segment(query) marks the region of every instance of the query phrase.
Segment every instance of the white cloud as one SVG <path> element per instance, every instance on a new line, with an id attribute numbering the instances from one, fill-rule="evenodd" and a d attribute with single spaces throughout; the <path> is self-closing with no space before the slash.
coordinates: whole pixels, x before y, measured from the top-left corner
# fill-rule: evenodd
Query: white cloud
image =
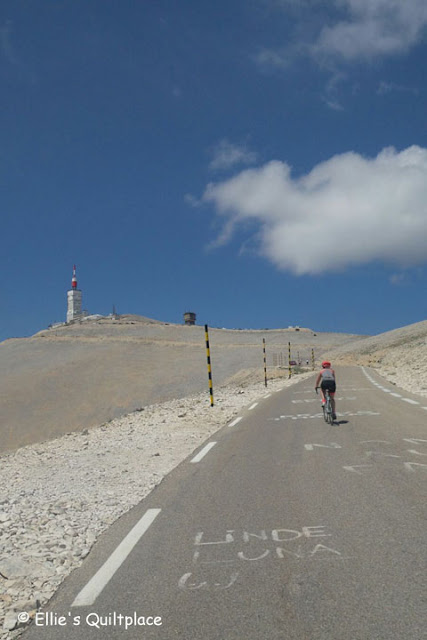
<path id="1" fill-rule="evenodd" d="M 382 56 L 405 52 L 419 41 L 427 25 L 427 3 L 423 0 L 335 0 L 336 7 L 342 8 L 348 12 L 348 19 L 339 22 L 332 26 L 324 26 L 313 48 L 314 54 L 337 55 L 349 60 L 364 59 L 378 56 Z"/>
<path id="2" fill-rule="evenodd" d="M 326 105 L 331 109 L 335 111 L 344 111 L 344 108 L 341 103 L 336 100 L 327 98 L 328 97 L 324 97 L 323 100 Z"/>
<path id="3" fill-rule="evenodd" d="M 212 152 L 213 158 L 209 165 L 210 170 L 227 170 L 237 165 L 245 164 L 247 165 L 256 163 L 257 157 L 256 153 L 247 149 L 245 145 L 238 145 L 230 143 L 227 139 L 223 139 L 213 148 Z"/>
<path id="4" fill-rule="evenodd" d="M 337 155 L 313 168 L 309 174 L 293 179 L 289 165 L 279 161 L 272 161 L 259 168 L 248 169 L 225 181 L 208 184 L 201 201 L 211 204 L 224 221 L 224 230 L 216 244 L 224 244 L 241 224 L 247 228 L 247 221 L 252 221 L 260 253 L 279 268 L 301 275 L 340 270 L 350 266 L 378 261 L 406 266 L 427 263 L 427 149 L 413 146 L 399 152 L 392 148 L 386 148 L 373 159 L 365 158 L 353 152 Z"/>
<path id="5" fill-rule="evenodd" d="M 257 62 L 264 67 L 286 67 L 299 55 L 309 55 L 320 64 L 331 64 L 335 65 L 339 62 L 355 62 L 404 53 L 420 42 L 426 32 L 427 24 L 427 0 L 331 0 L 323 5 L 323 13 L 320 2 L 316 3 L 317 11 L 313 19 L 313 5 L 300 2 L 296 3 L 291 0 L 283 0 L 275 4 L 288 13 L 292 13 L 296 6 L 298 7 L 298 35 L 304 32 L 303 25 L 306 18 L 312 23 L 316 20 L 318 27 L 313 33 L 310 40 L 299 39 L 298 41 L 275 50 L 264 49 L 256 58 Z"/>
<path id="6" fill-rule="evenodd" d="M 196 208 L 200 206 L 201 204 L 200 200 L 193 195 L 189 193 L 186 193 L 184 197 L 184 201 L 189 205 L 192 207 Z"/>
<path id="7" fill-rule="evenodd" d="M 286 69 L 290 66 L 294 56 L 290 49 L 286 49 L 280 50 L 275 51 L 270 49 L 263 49 L 256 54 L 253 58 L 256 63 L 262 67 L 266 68 L 271 67 L 282 68 Z"/>
<path id="8" fill-rule="evenodd" d="M 405 283 L 406 279 L 405 274 L 401 273 L 397 274 L 392 274 L 389 279 L 390 283 L 397 286 Z"/>
<path id="9" fill-rule="evenodd" d="M 409 87 L 391 82 L 381 81 L 376 91 L 377 95 L 384 95 L 388 94 L 392 92 L 409 93 L 415 95 L 419 95 L 419 89 Z"/>

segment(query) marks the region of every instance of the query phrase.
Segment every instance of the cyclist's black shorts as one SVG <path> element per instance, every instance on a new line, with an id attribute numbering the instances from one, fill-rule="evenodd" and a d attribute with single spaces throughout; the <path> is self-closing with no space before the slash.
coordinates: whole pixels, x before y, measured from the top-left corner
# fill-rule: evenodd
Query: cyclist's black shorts
<path id="1" fill-rule="evenodd" d="M 330 392 L 328 393 L 335 393 L 336 391 L 336 384 L 334 380 L 324 380 L 323 382 L 322 380 L 321 387 L 324 392 L 326 389 Z"/>

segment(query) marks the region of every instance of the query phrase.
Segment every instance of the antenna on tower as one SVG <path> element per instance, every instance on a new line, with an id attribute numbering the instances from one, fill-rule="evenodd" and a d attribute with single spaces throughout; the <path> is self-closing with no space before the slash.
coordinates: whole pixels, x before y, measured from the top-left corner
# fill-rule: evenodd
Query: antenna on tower
<path id="1" fill-rule="evenodd" d="M 86 313 L 82 311 L 82 293 L 77 287 L 76 269 L 76 265 L 73 265 L 73 269 L 72 282 L 71 281 L 72 288 L 67 293 L 67 323 L 76 320 L 80 320 Z"/>

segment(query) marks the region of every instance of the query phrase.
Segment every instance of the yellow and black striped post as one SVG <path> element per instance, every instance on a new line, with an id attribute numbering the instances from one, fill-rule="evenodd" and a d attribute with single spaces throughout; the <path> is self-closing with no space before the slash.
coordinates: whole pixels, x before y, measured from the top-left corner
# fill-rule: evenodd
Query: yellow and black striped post
<path id="1" fill-rule="evenodd" d="M 264 373 L 265 387 L 267 387 L 267 376 L 266 357 L 266 347 L 265 338 L 263 338 L 263 350 L 264 368 Z"/>
<path id="2" fill-rule="evenodd" d="M 315 367 L 315 364 L 314 349 L 312 349 L 312 368 L 314 371 Z"/>
<path id="3" fill-rule="evenodd" d="M 208 330 L 208 326 L 209 325 L 205 324 L 205 339 L 206 343 L 207 363 L 209 383 L 210 405 L 212 408 L 214 405 L 213 391 L 212 378 L 212 373 L 210 356 L 209 339 Z"/>
<path id="4" fill-rule="evenodd" d="M 291 378 L 291 344 L 292 343 L 288 342 L 288 368 L 289 376 L 287 377 Z"/>

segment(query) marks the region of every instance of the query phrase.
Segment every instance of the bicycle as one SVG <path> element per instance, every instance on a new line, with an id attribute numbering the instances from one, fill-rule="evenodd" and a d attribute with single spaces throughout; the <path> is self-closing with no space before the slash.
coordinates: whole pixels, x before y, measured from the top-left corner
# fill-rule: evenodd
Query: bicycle
<path id="1" fill-rule="evenodd" d="M 325 403 L 322 407 L 323 411 L 323 415 L 325 422 L 332 425 L 334 423 L 332 407 L 331 400 L 328 389 L 324 390 L 325 399 Z M 316 388 L 316 395 L 318 392 L 318 388 Z"/>

